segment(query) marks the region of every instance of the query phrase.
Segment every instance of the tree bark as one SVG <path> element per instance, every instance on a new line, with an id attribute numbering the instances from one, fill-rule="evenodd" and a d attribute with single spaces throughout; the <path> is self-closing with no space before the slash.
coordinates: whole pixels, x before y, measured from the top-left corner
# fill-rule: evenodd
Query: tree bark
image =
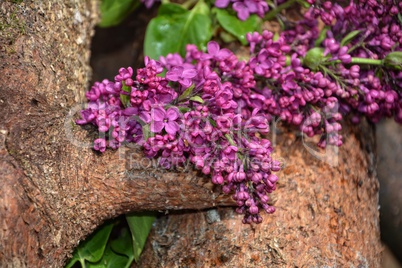
<path id="1" fill-rule="evenodd" d="M 149 210 L 169 211 L 186 209 L 199 210 L 234 204 L 230 198 L 220 194 L 207 178 L 190 169 L 182 171 L 163 171 L 154 162 L 144 159 L 138 148 L 125 147 L 118 151 L 108 151 L 100 156 L 87 146 L 96 134 L 91 128 L 74 126 L 73 120 L 90 78 L 89 60 L 90 54 L 89 46 L 94 26 L 98 19 L 97 1 L 55 0 L 51 1 L 26 1 L 20 5 L 10 2 L 0 2 L 2 32 L 0 38 L 1 59 L 0 64 L 0 242 L 0 267 L 62 267 L 76 245 L 105 220 L 127 212 Z M 374 171 L 373 132 L 369 125 L 362 130 L 351 128 L 346 136 L 346 143 L 339 151 L 339 165 L 331 167 L 316 159 L 306 151 L 300 138 L 289 132 L 279 136 L 275 152 L 286 161 L 286 168 L 280 173 L 281 181 L 274 197 L 278 212 L 266 218 L 263 224 L 256 226 L 242 225 L 238 215 L 233 215 L 232 208 L 198 212 L 173 214 L 158 220 L 142 262 L 150 267 L 173 267 L 221 265 L 265 267 L 270 264 L 281 266 L 344 265 L 379 267 L 380 251 L 377 202 L 378 186 Z"/>
<path id="2" fill-rule="evenodd" d="M 381 267 L 381 250 L 379 234 L 378 205 L 378 184 L 375 174 L 375 157 L 372 127 L 365 123 L 361 127 L 344 129 L 346 141 L 339 151 L 339 163 L 335 166 L 331 166 L 313 156 L 305 148 L 301 139 L 292 133 L 283 133 L 277 137 L 276 154 L 285 162 L 285 167 L 279 174 L 278 188 L 272 197 L 277 210 L 273 215 L 266 216 L 262 224 L 256 225 L 245 225 L 241 223 L 242 216 L 234 213 L 232 208 L 221 208 L 182 214 L 167 215 L 159 219 L 149 238 L 138 267 L 304 267 Z"/>

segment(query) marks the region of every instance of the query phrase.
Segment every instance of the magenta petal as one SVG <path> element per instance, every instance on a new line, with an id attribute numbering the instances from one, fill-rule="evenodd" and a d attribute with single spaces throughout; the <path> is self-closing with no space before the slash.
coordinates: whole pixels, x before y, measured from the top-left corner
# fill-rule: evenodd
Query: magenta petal
<path id="1" fill-rule="evenodd" d="M 157 98 L 158 102 L 163 103 L 168 103 L 172 101 L 173 99 L 173 97 L 171 93 L 166 93 L 168 94 L 159 93 L 161 94 L 158 94 Z"/>
<path id="2" fill-rule="evenodd" d="M 220 47 L 218 43 L 214 41 L 210 41 L 207 46 L 208 53 L 211 55 L 216 55 L 219 51 Z"/>
<path id="3" fill-rule="evenodd" d="M 170 71 L 169 70 L 166 74 L 166 79 L 170 81 L 174 81 L 175 82 L 179 80 L 179 75 L 176 74 L 178 73 L 174 73 Z"/>
<path id="4" fill-rule="evenodd" d="M 165 124 L 165 129 L 168 134 L 175 135 L 177 131 L 179 131 L 180 128 L 177 122 L 173 121 L 170 121 Z"/>
<path id="5" fill-rule="evenodd" d="M 250 13 L 256 13 L 258 12 L 258 8 L 257 4 L 253 1 L 245 1 L 245 4 L 247 8 Z"/>
<path id="6" fill-rule="evenodd" d="M 154 121 L 163 121 L 165 118 L 166 113 L 164 109 L 160 107 L 156 107 L 158 108 L 154 108 L 151 112 L 151 116 Z"/>
<path id="7" fill-rule="evenodd" d="M 149 123 L 151 120 L 151 115 L 150 117 L 149 113 L 145 112 L 141 112 L 141 113 L 139 117 L 140 119 L 146 123 Z"/>
<path id="8" fill-rule="evenodd" d="M 150 127 L 150 131 L 151 131 L 155 133 L 160 133 L 164 126 L 164 123 L 161 121 L 153 121 L 152 123 L 151 121 Z"/>
<path id="9" fill-rule="evenodd" d="M 266 72 L 259 66 L 261 65 L 257 65 L 255 68 L 255 73 L 259 75 L 262 75 Z"/>
<path id="10" fill-rule="evenodd" d="M 230 50 L 223 48 L 225 49 L 220 50 L 218 54 L 218 56 L 219 60 L 223 60 L 227 58 L 232 55 L 232 52 Z"/>
<path id="11" fill-rule="evenodd" d="M 238 13 L 237 15 L 239 19 L 245 21 L 249 16 L 249 12 L 247 8 L 247 6 L 240 2 L 237 2 L 233 4 L 232 8 Z"/>
<path id="12" fill-rule="evenodd" d="M 170 120 L 168 121 L 173 121 L 177 119 L 179 116 L 179 112 L 178 108 L 174 107 L 172 107 L 168 109 L 166 113 L 166 117 Z"/>
<path id="13" fill-rule="evenodd" d="M 185 78 L 179 81 L 179 83 L 185 88 L 187 88 L 191 86 L 192 82 L 190 79 Z"/>
<path id="14" fill-rule="evenodd" d="M 166 73 L 165 77 L 170 81 L 178 81 L 179 79 L 182 75 L 183 71 L 183 67 L 179 66 L 176 66 L 174 67 Z"/>
<path id="15" fill-rule="evenodd" d="M 226 8 L 229 4 L 230 0 L 216 0 L 215 2 L 215 6 L 219 8 Z"/>
<path id="16" fill-rule="evenodd" d="M 105 132 L 109 130 L 109 127 L 105 125 L 100 125 L 98 128 L 99 131 L 101 132 Z"/>
<path id="17" fill-rule="evenodd" d="M 138 108 L 136 107 L 129 107 L 125 109 L 124 109 L 122 113 L 127 116 L 131 115 L 138 114 Z"/>
<path id="18" fill-rule="evenodd" d="M 192 78 L 196 76 L 197 74 L 197 70 L 195 69 L 185 69 L 182 74 L 182 77 L 185 78 Z"/>

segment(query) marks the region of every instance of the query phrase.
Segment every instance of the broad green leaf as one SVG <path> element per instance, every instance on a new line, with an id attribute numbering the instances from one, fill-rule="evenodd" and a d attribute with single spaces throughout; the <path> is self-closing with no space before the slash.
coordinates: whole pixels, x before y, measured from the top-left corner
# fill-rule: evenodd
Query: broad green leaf
<path id="1" fill-rule="evenodd" d="M 195 97 L 191 97 L 190 100 L 193 101 L 201 103 L 204 103 L 204 100 L 199 96 L 193 96 Z"/>
<path id="2" fill-rule="evenodd" d="M 137 214 L 126 215 L 126 217 L 131 233 L 133 241 L 134 255 L 134 259 L 137 263 L 141 253 L 145 245 L 146 240 L 151 229 L 153 223 L 156 217 L 152 214 L 148 213 L 135 213 Z"/>
<path id="3" fill-rule="evenodd" d="M 211 12 L 216 13 L 216 17 L 220 25 L 228 32 L 235 36 L 243 45 L 247 45 L 247 41 L 246 36 L 247 33 L 257 31 L 261 23 L 261 19 L 256 15 L 251 15 L 246 21 L 242 21 L 237 18 L 237 16 L 229 14 L 229 12 L 225 9 L 213 8 Z"/>
<path id="4" fill-rule="evenodd" d="M 353 39 L 354 38 L 362 31 L 360 30 L 357 30 L 353 31 L 348 34 L 342 39 L 340 43 L 340 47 L 342 47 L 350 43 Z"/>
<path id="5" fill-rule="evenodd" d="M 102 257 L 98 262 L 93 263 L 89 262 L 86 264 L 86 268 L 115 268 L 117 267 L 122 268 L 126 268 L 130 267 L 132 260 L 130 263 L 128 257 L 116 253 L 112 250 L 110 245 L 109 244 L 106 248 Z"/>
<path id="6" fill-rule="evenodd" d="M 134 256 L 133 243 L 130 231 L 129 231 L 128 227 L 127 227 L 120 229 L 120 235 L 115 239 L 110 242 L 111 249 L 116 253 L 122 255 L 127 256 L 128 260 L 126 267 L 130 267 L 131 264 L 134 260 Z"/>
<path id="7" fill-rule="evenodd" d="M 85 261 L 93 262 L 97 262 L 101 259 L 105 249 L 108 240 L 113 227 L 113 222 L 108 224 L 104 225 L 87 238 L 84 242 L 79 244 L 74 253 L 72 258 L 67 265 L 66 268 L 72 267 L 77 261 L 85 265 Z"/>
<path id="8" fill-rule="evenodd" d="M 203 1 L 199 1 L 192 10 L 189 11 L 180 7 L 176 4 L 162 4 L 160 11 L 157 17 L 151 20 L 147 27 L 144 44 L 144 54 L 154 59 L 159 59 L 160 56 L 165 56 L 170 53 L 179 52 L 183 57 L 185 54 L 185 48 L 187 44 L 195 44 L 201 49 L 205 49 L 207 43 L 210 39 L 212 35 L 212 31 L 211 20 L 209 16 L 210 11 L 208 5 Z"/>
<path id="9" fill-rule="evenodd" d="M 102 0 L 100 8 L 101 10 L 101 22 L 97 26 L 104 27 L 109 27 L 117 25 L 123 20 L 140 5 L 140 0 Z"/>
<path id="10" fill-rule="evenodd" d="M 163 4 L 159 7 L 158 12 L 158 16 L 165 16 L 163 15 L 169 16 L 176 15 L 180 15 L 186 12 L 188 12 L 188 10 L 182 6 L 178 4 L 170 3 L 172 4 Z"/>

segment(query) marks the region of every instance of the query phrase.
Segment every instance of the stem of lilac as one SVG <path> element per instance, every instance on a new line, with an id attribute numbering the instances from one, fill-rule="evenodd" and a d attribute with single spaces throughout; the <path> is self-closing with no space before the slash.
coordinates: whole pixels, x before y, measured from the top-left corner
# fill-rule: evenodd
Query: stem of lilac
<path id="1" fill-rule="evenodd" d="M 273 9 L 265 15 L 264 20 L 271 20 L 276 17 L 276 15 L 282 11 L 283 10 L 290 7 L 291 6 L 296 2 L 299 2 L 296 0 L 290 0 L 278 6 L 274 9 Z"/>
<path id="2" fill-rule="evenodd" d="M 352 57 L 352 59 L 351 63 L 358 64 L 363 64 L 370 65 L 379 66 L 383 64 L 383 61 L 378 59 L 360 58 L 356 57 Z"/>
<path id="3" fill-rule="evenodd" d="M 368 65 L 379 66 L 381 66 L 383 63 L 383 61 L 378 59 L 362 58 L 356 57 L 352 57 L 351 60 L 350 64 Z M 328 61 L 328 64 L 338 63 L 342 63 L 341 60 L 336 60 L 332 61 Z"/>
<path id="4" fill-rule="evenodd" d="M 343 86 L 341 87 L 345 87 L 344 83 L 340 80 L 340 78 L 329 69 L 322 65 L 320 65 L 319 68 L 323 71 L 325 75 L 329 75 L 330 76 L 341 85 Z"/>

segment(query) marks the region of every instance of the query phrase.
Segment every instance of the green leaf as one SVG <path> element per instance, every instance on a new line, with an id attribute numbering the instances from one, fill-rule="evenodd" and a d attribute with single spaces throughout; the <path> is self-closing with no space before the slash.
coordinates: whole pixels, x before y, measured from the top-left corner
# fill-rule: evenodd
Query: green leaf
<path id="1" fill-rule="evenodd" d="M 150 21 L 147 27 L 144 44 L 144 54 L 154 59 L 159 59 L 160 56 L 165 56 L 170 53 L 179 52 L 183 57 L 185 54 L 185 48 L 187 44 L 195 44 L 201 49 L 205 49 L 207 42 L 211 39 L 212 31 L 211 20 L 209 16 L 210 11 L 208 5 L 203 1 L 199 1 L 191 11 L 189 11 L 175 4 L 162 4 L 158 16 Z"/>
<path id="2" fill-rule="evenodd" d="M 97 26 L 104 27 L 109 27 L 114 26 L 118 24 L 123 20 L 140 5 L 140 0 L 103 0 L 100 7 L 101 11 L 101 22 Z"/>
<path id="3" fill-rule="evenodd" d="M 88 262 L 86 265 L 87 268 L 112 268 L 119 267 L 123 268 L 123 267 L 127 268 L 130 267 L 131 262 L 129 262 L 129 258 L 125 256 L 116 253 L 112 250 L 110 245 L 106 247 L 106 248 L 102 258 L 97 262 L 95 263 Z"/>
<path id="4" fill-rule="evenodd" d="M 199 102 L 200 103 L 204 103 L 204 100 L 199 96 L 194 96 L 189 99 L 192 101 Z"/>
<path id="5" fill-rule="evenodd" d="M 148 139 L 148 138 L 152 137 L 152 134 L 150 130 L 150 126 L 149 124 L 146 124 L 142 125 L 142 127 L 143 138 L 146 142 Z"/>
<path id="6" fill-rule="evenodd" d="M 151 229 L 153 223 L 156 217 L 152 214 L 140 213 L 130 215 L 126 215 L 126 219 L 128 223 L 131 233 L 133 241 L 134 254 L 134 258 L 137 263 L 141 253 L 145 245 L 146 240 Z"/>
<path id="7" fill-rule="evenodd" d="M 190 96 L 195 86 L 193 83 L 189 88 L 188 88 L 179 96 L 178 101 L 180 101 L 184 100 L 189 96 Z"/>
<path id="8" fill-rule="evenodd" d="M 130 97 L 129 95 L 121 94 L 120 95 L 120 99 L 122 103 L 125 106 L 123 107 L 128 107 L 130 103 Z M 131 92 L 131 87 L 125 85 L 123 81 L 123 85 L 122 90 L 130 94 Z"/>
<path id="9" fill-rule="evenodd" d="M 180 106 L 178 108 L 181 113 L 185 113 L 191 110 L 192 109 L 188 107 L 184 107 Z"/>
<path id="10" fill-rule="evenodd" d="M 120 235 L 115 239 L 110 242 L 111 249 L 116 253 L 122 255 L 127 256 L 128 260 L 127 266 L 125 267 L 130 267 L 131 264 L 134 260 L 134 256 L 133 243 L 131 235 L 131 233 L 127 227 L 120 229 Z"/>
<path id="11" fill-rule="evenodd" d="M 212 8 L 212 12 L 216 14 L 216 17 L 220 25 L 228 32 L 235 36 L 243 45 L 247 45 L 248 43 L 246 36 L 247 33 L 257 31 L 259 26 L 261 25 L 261 19 L 256 15 L 251 15 L 246 21 L 242 21 L 238 19 L 236 15 L 231 15 L 226 9 Z"/>
<path id="12" fill-rule="evenodd" d="M 307 9 L 310 7 L 312 7 L 310 6 L 312 5 L 307 2 L 303 0 L 297 0 L 296 2 L 298 3 L 303 7 Z"/>
<path id="13" fill-rule="evenodd" d="M 113 223 L 108 224 L 104 225 L 94 233 L 87 238 L 84 242 L 79 244 L 74 253 L 72 258 L 67 265 L 66 268 L 70 268 L 74 265 L 77 260 L 85 267 L 85 261 L 93 262 L 97 262 L 101 259 L 105 249 L 108 240 L 113 227 Z"/>
<path id="14" fill-rule="evenodd" d="M 350 43 L 353 39 L 354 38 L 362 31 L 360 30 L 357 30 L 353 31 L 348 34 L 342 39 L 340 43 L 340 47 L 342 47 Z"/>
<path id="15" fill-rule="evenodd" d="M 180 15 L 184 13 L 189 11 L 181 5 L 172 3 L 170 4 L 163 4 L 159 7 L 158 12 L 158 16 L 162 16 L 167 15 L 165 16 Z"/>
<path id="16" fill-rule="evenodd" d="M 313 46 L 317 47 L 320 46 L 323 41 L 326 37 L 326 34 L 328 30 L 328 27 L 324 27 L 320 32 L 319 36 L 318 37 L 315 42 L 315 45 Z"/>

